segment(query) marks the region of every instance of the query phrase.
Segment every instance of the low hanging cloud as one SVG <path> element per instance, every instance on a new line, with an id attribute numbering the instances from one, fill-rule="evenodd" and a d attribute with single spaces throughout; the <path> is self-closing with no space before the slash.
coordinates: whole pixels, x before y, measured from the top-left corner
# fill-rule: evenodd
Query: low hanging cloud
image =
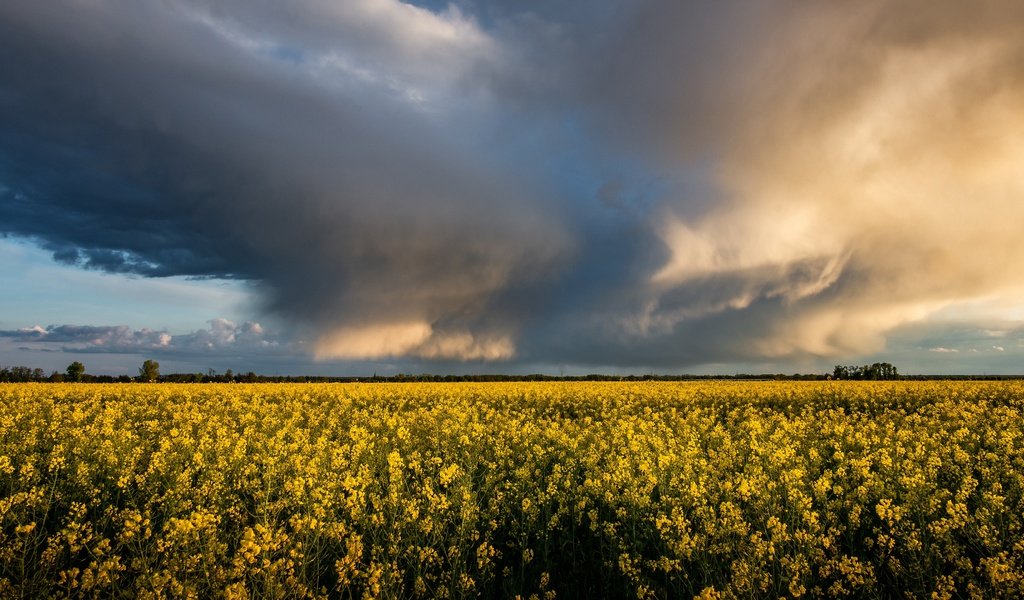
<path id="1" fill-rule="evenodd" d="M 1017 298 L 1024 289 L 1024 246 L 1016 227 L 1024 218 L 1024 120 L 1024 44 L 1018 30 L 1024 7 L 1010 0 L 959 2 L 746 2 L 459 3 L 435 10 L 393 0 L 254 2 L 59 1 L 0 5 L 0 233 L 33 239 L 62 263 L 150 277 L 177 275 L 248 280 L 260 299 L 259 312 L 290 327 L 280 346 L 324 360 L 395 359 L 677 367 L 707 362 L 861 355 L 884 350 L 889 332 L 966 301 Z M 182 336 L 125 328 L 48 328 L 17 334 L 90 347 L 225 348 L 268 340 L 233 326 L 215 326 Z"/>
<path id="2" fill-rule="evenodd" d="M 64 325 L 44 327 L 37 325 L 32 327 L 15 330 L 0 331 L 0 337 L 10 338 L 19 342 L 31 342 L 49 344 L 65 344 L 115 352 L 160 349 L 169 347 L 173 337 L 166 332 L 147 329 L 133 330 L 127 326 L 94 326 Z"/>
<path id="3" fill-rule="evenodd" d="M 29 343 L 38 349 L 50 350 L 59 349 L 66 352 L 83 353 L 136 353 L 181 354 L 214 353 L 226 351 L 248 354 L 281 350 L 282 343 L 256 322 L 235 323 L 227 319 L 219 318 L 209 321 L 209 327 L 184 334 L 173 335 L 167 332 L 149 329 L 133 329 L 126 325 L 108 326 L 52 325 L 46 327 L 36 326 L 14 330 L 0 330 L 0 338 L 7 338 L 15 342 Z"/>

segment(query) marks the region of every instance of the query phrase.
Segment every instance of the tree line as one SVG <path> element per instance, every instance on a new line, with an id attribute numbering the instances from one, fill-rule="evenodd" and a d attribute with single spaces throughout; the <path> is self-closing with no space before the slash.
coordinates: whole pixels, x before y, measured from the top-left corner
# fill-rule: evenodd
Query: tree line
<path id="1" fill-rule="evenodd" d="M 116 376 L 87 374 L 83 364 L 75 360 L 64 372 L 54 371 L 48 375 L 42 369 L 19 366 L 15 367 L 0 367 L 0 382 L 69 382 L 92 383 L 124 383 L 146 381 L 174 383 L 315 383 L 392 382 L 396 383 L 427 382 L 445 383 L 456 382 L 578 381 L 622 381 L 626 382 L 710 380 L 719 379 L 750 380 L 824 380 L 829 376 L 820 374 L 790 374 L 678 375 L 646 374 L 616 375 L 601 374 L 573 375 L 549 375 L 536 373 L 523 375 L 501 374 L 465 374 L 461 375 L 417 374 L 407 374 L 360 376 L 278 375 L 261 375 L 251 371 L 244 373 L 229 369 L 222 373 L 210 369 L 206 372 L 160 374 L 157 361 L 147 361 L 139 370 L 139 375 L 134 377 L 125 374 Z"/>
<path id="2" fill-rule="evenodd" d="M 237 373 L 230 369 L 222 373 L 209 369 L 204 373 L 183 373 L 161 374 L 158 361 L 146 360 L 140 368 L 137 376 L 121 375 L 93 375 L 87 373 L 84 364 L 78 361 L 72 362 L 63 373 L 56 370 L 47 375 L 43 369 L 23 366 L 0 367 L 0 383 L 35 382 L 125 383 L 138 382 L 193 383 L 337 383 L 372 382 L 387 383 L 433 382 L 440 383 L 463 382 L 572 381 L 619 381 L 630 382 L 653 381 L 698 381 L 702 380 L 779 381 L 854 380 L 928 380 L 932 379 L 987 380 L 1024 379 L 1021 375 L 901 375 L 893 364 L 883 362 L 860 366 L 836 365 L 831 374 L 786 374 L 776 373 L 721 375 L 698 375 L 686 374 L 670 375 L 654 374 L 610 375 L 606 374 L 566 375 L 527 374 L 523 375 L 497 374 L 456 375 L 418 374 L 375 375 L 367 377 L 348 376 L 284 375 L 261 375 L 254 372 Z"/>
<path id="3" fill-rule="evenodd" d="M 68 365 L 65 372 L 54 371 L 47 375 L 43 369 L 22 366 L 0 367 L 0 383 L 35 382 L 45 382 L 58 383 L 65 382 L 88 383 L 129 383 L 135 381 L 153 382 L 160 381 L 159 362 L 152 360 L 145 360 L 139 370 L 138 377 L 133 378 L 127 375 L 94 375 L 86 373 L 85 365 L 79 361 L 75 361 Z"/>

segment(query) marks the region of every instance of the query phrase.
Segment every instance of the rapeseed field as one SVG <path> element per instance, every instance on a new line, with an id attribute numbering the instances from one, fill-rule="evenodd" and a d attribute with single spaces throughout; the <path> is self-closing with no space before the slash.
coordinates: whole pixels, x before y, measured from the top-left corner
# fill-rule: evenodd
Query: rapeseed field
<path id="1" fill-rule="evenodd" d="M 809 597 L 1024 598 L 1024 384 L 1017 382 L 839 382 L 549 383 L 430 384 L 82 385 L 15 384 L 0 386 L 0 597 L 270 598 L 744 598 Z"/>

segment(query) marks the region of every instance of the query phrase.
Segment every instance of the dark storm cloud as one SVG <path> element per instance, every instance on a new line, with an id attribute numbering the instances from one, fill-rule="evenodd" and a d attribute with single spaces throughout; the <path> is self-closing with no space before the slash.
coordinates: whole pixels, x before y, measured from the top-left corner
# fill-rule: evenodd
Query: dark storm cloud
<path id="1" fill-rule="evenodd" d="M 377 328 L 412 327 L 429 354 L 454 355 L 493 343 L 508 346 L 512 325 L 491 317 L 491 305 L 506 288 L 530 286 L 559 265 L 570 246 L 566 232 L 543 210 L 544 190 L 508 177 L 465 142 L 448 110 L 457 104 L 464 74 L 491 54 L 487 36 L 457 14 L 437 15 L 396 3 L 307 3 L 284 20 L 276 3 L 238 4 L 94 2 L 3 6 L 0 171 L 4 187 L 5 233 L 35 238 L 61 261 L 114 272 L 245 278 L 263 289 L 267 308 L 317 332 L 338 329 L 364 337 Z M 283 44 L 295 44 L 307 66 L 275 58 Z M 361 353 L 344 334 L 332 338 L 354 356 Z M 385 343 L 378 352 L 400 352 Z"/>
<path id="2" fill-rule="evenodd" d="M 1024 247 L 1016 230 L 1024 215 L 1020 173 L 1024 48 L 1017 30 L 1024 11 L 1016 2 L 765 2 L 424 2 L 425 8 L 390 0 L 95 2 L 6 3 L 0 15 L 0 233 L 32 238 L 61 262 L 109 272 L 245 279 L 259 292 L 265 311 L 288 321 L 307 350 L 324 359 L 517 360 L 530 363 L 679 366 L 704 362 L 866 353 L 884 348 L 886 332 L 956 302 L 1020 292 L 1024 274 L 985 258 L 998 253 L 1006 264 L 1024 265 Z"/>

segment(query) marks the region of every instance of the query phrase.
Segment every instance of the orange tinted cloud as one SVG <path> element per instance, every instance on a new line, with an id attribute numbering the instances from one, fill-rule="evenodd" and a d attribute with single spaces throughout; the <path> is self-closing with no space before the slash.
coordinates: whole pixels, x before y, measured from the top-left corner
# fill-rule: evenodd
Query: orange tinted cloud
<path id="1" fill-rule="evenodd" d="M 759 298 L 782 297 L 785 307 L 776 312 L 764 338 L 748 341 L 763 357 L 807 353 L 826 355 L 872 352 L 884 348 L 884 333 L 905 322 L 923 319 L 940 308 L 985 297 L 1017 298 L 1024 287 L 1024 240 L 1018 231 L 1024 217 L 1024 40 L 1018 33 L 1023 11 L 1018 3 L 873 3 L 808 5 L 784 14 L 767 32 L 750 43 L 751 63 L 734 65 L 732 86 L 743 93 L 723 104 L 726 115 L 717 115 L 720 163 L 715 180 L 722 200 L 697 219 L 675 216 L 670 208 L 657 230 L 669 251 L 669 259 L 651 279 L 653 289 L 672 289 L 715 276 L 735 276 L 752 282 L 740 295 L 718 299 L 722 310 L 736 310 Z"/>

